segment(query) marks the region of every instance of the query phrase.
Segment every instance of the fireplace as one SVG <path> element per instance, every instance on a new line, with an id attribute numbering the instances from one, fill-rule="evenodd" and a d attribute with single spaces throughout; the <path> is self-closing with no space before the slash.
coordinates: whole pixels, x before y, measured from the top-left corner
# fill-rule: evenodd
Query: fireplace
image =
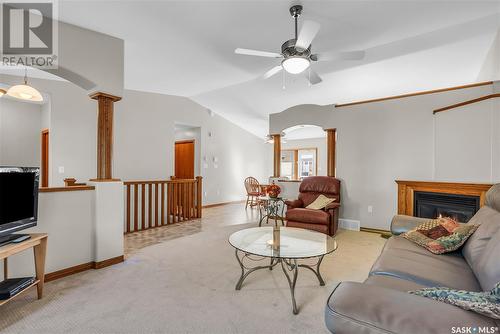
<path id="1" fill-rule="evenodd" d="M 433 192 L 415 191 L 414 194 L 414 206 L 413 211 L 415 216 L 425 218 L 450 217 L 458 222 L 465 223 L 469 221 L 472 217 L 480 208 L 480 197 L 478 196 L 455 194 Z"/>
<path id="2" fill-rule="evenodd" d="M 440 215 L 445 216 L 453 216 L 460 221 L 468 221 L 477 210 L 484 205 L 486 197 L 486 192 L 491 188 L 492 184 L 470 183 L 461 183 L 429 181 L 415 181 L 397 180 L 398 188 L 398 214 L 404 215 L 434 218 Z"/>

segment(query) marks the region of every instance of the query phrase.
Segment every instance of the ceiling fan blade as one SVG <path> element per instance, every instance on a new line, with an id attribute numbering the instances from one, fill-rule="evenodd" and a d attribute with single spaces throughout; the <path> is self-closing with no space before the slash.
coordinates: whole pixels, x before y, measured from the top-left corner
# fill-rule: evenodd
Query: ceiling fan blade
<path id="1" fill-rule="evenodd" d="M 272 68 L 265 73 L 259 78 L 263 79 L 267 79 L 271 77 L 279 72 L 283 69 L 281 65 L 279 65 Z"/>
<path id="2" fill-rule="evenodd" d="M 318 32 L 320 28 L 320 24 L 316 22 L 307 20 L 305 21 L 304 21 L 301 29 L 298 35 L 297 40 L 295 44 L 295 48 L 301 50 L 305 50 L 310 46 L 312 41 Z"/>
<path id="3" fill-rule="evenodd" d="M 311 56 L 311 59 L 319 61 L 323 61 L 344 60 L 362 60 L 365 56 L 366 52 L 362 50 L 356 50 L 358 51 L 334 52 L 334 51 L 317 54 Z"/>
<path id="4" fill-rule="evenodd" d="M 278 58 L 282 57 L 282 55 L 278 53 L 263 51 L 249 49 L 237 48 L 236 50 L 235 48 L 235 53 L 238 54 L 254 56 L 260 56 L 265 57 Z"/>
<path id="5" fill-rule="evenodd" d="M 311 85 L 314 85 L 319 83 L 323 81 L 322 80 L 320 76 L 315 71 L 310 68 L 306 71 L 304 71 L 305 77 L 307 78 Z"/>
<path id="6" fill-rule="evenodd" d="M 343 60 L 360 60 L 364 58 L 366 53 L 365 51 L 361 50 L 358 50 L 354 51 L 350 51 L 340 52 L 340 58 Z"/>

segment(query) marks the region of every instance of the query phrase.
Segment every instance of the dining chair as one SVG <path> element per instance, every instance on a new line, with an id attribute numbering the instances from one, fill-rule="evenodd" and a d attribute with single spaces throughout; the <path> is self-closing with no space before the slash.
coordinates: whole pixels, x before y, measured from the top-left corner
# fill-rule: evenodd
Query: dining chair
<path id="1" fill-rule="evenodd" d="M 261 196 L 265 195 L 262 190 L 262 188 L 260 184 L 256 178 L 252 177 L 247 177 L 244 182 L 247 193 L 247 197 L 245 209 L 247 209 L 247 208 L 249 204 L 251 208 L 252 207 L 260 205 L 259 198 Z"/>

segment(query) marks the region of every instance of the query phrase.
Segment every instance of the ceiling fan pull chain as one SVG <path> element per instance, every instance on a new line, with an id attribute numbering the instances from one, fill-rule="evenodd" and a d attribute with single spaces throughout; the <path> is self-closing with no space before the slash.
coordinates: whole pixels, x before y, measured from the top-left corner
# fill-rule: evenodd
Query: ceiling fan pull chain
<path id="1" fill-rule="evenodd" d="M 284 90 L 286 89 L 285 80 L 286 71 L 282 71 L 282 89 Z"/>

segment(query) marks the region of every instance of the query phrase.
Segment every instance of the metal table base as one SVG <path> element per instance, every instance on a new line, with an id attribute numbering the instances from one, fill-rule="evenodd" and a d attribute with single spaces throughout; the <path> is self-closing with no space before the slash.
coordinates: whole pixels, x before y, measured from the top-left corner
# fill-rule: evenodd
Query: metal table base
<path id="1" fill-rule="evenodd" d="M 241 269 L 241 275 L 236 285 L 235 289 L 240 290 L 244 281 L 249 274 L 257 270 L 264 269 L 272 270 L 276 265 L 280 264 L 284 274 L 287 279 L 291 293 L 292 307 L 293 314 L 298 314 L 298 310 L 295 297 L 295 288 L 297 280 L 299 267 L 306 268 L 312 271 L 316 276 L 321 286 L 326 285 L 320 273 L 320 266 L 324 257 L 324 255 L 317 257 L 318 261 L 313 267 L 305 264 L 298 264 L 296 259 L 290 259 L 275 257 L 270 258 L 270 265 L 266 265 L 251 267 L 246 266 L 243 262 L 245 258 L 255 261 L 266 259 L 269 259 L 268 257 L 261 257 L 237 250 L 234 252 Z M 240 257 L 239 253 L 243 254 Z"/>

